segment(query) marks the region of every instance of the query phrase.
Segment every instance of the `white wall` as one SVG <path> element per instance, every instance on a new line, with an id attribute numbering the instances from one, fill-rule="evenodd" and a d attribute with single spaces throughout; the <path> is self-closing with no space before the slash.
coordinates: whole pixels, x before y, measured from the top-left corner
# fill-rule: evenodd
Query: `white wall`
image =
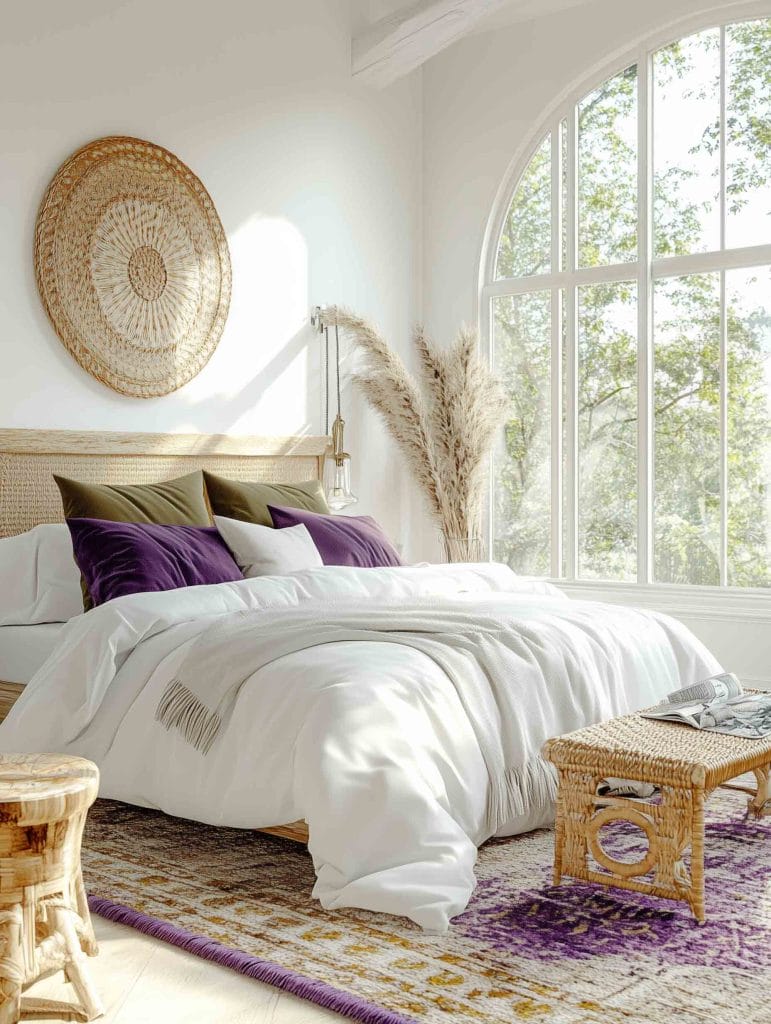
<path id="1" fill-rule="evenodd" d="M 378 320 L 388 338 L 405 350 L 410 326 L 422 314 L 439 339 L 448 340 L 461 320 L 475 318 L 478 263 L 484 229 L 497 190 L 517 146 L 536 126 L 547 106 L 589 69 L 668 20 L 701 9 L 704 0 L 604 0 L 562 14 L 472 37 L 435 58 L 419 73 L 379 94 L 355 83 L 348 74 L 351 16 L 362 22 L 357 0 L 219 0 L 215 5 L 198 0 L 39 0 L 5 13 L 0 46 L 0 426 L 255 433 L 318 432 L 321 424 L 318 339 L 304 325 L 311 304 L 343 302 Z M 89 378 L 62 348 L 44 316 L 34 285 L 31 251 L 36 207 L 55 168 L 77 147 L 92 138 L 116 132 L 146 137 L 173 150 L 198 173 L 214 197 L 230 241 L 235 281 L 230 318 L 218 350 L 198 378 L 170 397 L 148 401 L 123 398 Z M 360 511 L 373 511 L 413 557 L 434 553 L 436 536 L 396 452 L 360 398 L 346 402 Z M 769 679 L 769 619 L 742 601 L 724 609 L 725 597 L 712 594 L 698 605 L 675 596 L 670 603 L 729 662 L 749 677 Z"/>
<path id="2" fill-rule="evenodd" d="M 715 21 L 725 20 L 734 11 L 747 11 L 749 5 L 703 0 L 599 1 L 534 21 L 471 36 L 432 59 L 424 69 L 424 279 L 423 304 L 425 324 L 437 339 L 447 342 L 461 321 L 476 323 L 480 259 L 486 226 L 499 190 L 516 153 L 538 128 L 549 108 L 596 70 L 672 23 L 672 39 L 681 34 L 677 22 L 697 16 L 712 7 Z M 727 665 L 750 681 L 771 683 L 771 599 L 714 592 L 699 595 L 676 588 L 665 595 L 653 588 L 643 591 L 608 586 L 603 593 L 585 586 L 567 588 L 573 596 L 639 603 L 664 609 L 683 619 Z M 771 2 L 755 5 L 771 14 Z"/>
<path id="3" fill-rule="evenodd" d="M 421 86 L 419 74 L 380 94 L 350 80 L 350 0 L 68 0 L 9 5 L 0 34 L 0 420 L 1 426 L 246 433 L 322 432 L 318 338 L 303 323 L 315 303 L 345 303 L 377 319 L 390 339 L 402 343 L 419 312 L 421 225 Z M 212 360 L 195 380 L 169 397 L 150 401 L 120 397 L 86 375 L 59 343 L 44 314 L 34 283 L 31 242 L 38 203 L 57 166 L 79 145 L 108 133 L 144 137 L 171 149 L 198 174 L 213 197 L 228 236 L 233 264 L 233 296 L 227 327 Z M 411 489 L 405 486 L 399 458 L 359 398 L 347 408 L 359 511 L 375 511 L 391 534 L 410 549 Z"/>

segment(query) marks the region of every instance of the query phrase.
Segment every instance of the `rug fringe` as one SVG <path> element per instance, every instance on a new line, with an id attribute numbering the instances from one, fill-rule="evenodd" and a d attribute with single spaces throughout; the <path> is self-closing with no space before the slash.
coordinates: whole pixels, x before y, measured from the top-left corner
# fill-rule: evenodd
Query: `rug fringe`
<path id="1" fill-rule="evenodd" d="M 187 742 L 203 754 L 207 754 L 217 736 L 222 723 L 221 716 L 204 705 L 198 697 L 175 678 L 167 686 L 156 710 L 155 719 L 168 729 L 175 728 L 179 730 Z"/>
<path id="2" fill-rule="evenodd" d="M 129 907 L 101 897 L 90 895 L 88 899 L 90 910 L 99 916 L 130 927 L 207 960 L 229 968 L 254 979 L 281 989 L 291 994 L 365 1024 L 418 1024 L 414 1019 L 372 1004 L 365 1000 L 335 988 L 322 981 L 306 977 L 282 966 L 224 945 L 216 940 L 192 933 Z"/>

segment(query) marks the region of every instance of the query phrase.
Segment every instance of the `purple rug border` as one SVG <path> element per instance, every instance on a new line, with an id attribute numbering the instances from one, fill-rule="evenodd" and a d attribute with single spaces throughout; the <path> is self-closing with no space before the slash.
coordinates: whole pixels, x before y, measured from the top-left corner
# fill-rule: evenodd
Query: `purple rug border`
<path id="1" fill-rule="evenodd" d="M 324 982 L 309 978 L 276 964 L 183 929 L 119 903 L 89 894 L 88 901 L 91 911 L 99 916 L 133 928 L 143 933 L 242 974 L 278 988 L 300 998 L 365 1024 L 419 1024 L 416 1020 L 385 1009 L 332 987 Z"/>

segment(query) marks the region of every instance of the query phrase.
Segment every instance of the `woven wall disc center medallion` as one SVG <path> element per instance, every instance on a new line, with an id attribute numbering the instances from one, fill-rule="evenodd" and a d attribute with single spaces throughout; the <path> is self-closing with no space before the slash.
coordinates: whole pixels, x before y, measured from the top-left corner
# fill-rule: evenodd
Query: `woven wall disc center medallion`
<path id="1" fill-rule="evenodd" d="M 128 262 L 128 274 L 131 285 L 135 293 L 139 298 L 149 302 L 159 300 L 165 290 L 168 277 L 164 261 L 162 256 L 157 249 L 143 245 L 134 250 Z"/>
<path id="2" fill-rule="evenodd" d="M 113 136 L 90 143 L 67 160 L 50 183 L 38 216 L 35 243 L 36 277 L 42 300 L 59 338 L 82 367 L 112 389 L 138 398 L 165 395 L 184 385 L 202 369 L 219 342 L 228 313 L 231 287 L 231 267 L 225 234 L 211 199 L 199 179 L 171 153 L 147 141 Z"/>

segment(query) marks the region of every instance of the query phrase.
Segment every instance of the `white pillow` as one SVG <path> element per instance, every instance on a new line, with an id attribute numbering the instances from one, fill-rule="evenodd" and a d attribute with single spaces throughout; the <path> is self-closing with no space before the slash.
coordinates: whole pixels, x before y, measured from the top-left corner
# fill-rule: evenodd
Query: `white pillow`
<path id="1" fill-rule="evenodd" d="M 64 524 L 45 524 L 17 536 L 0 539 L 0 626 L 63 622 L 76 615 L 83 613 L 83 601 L 80 583 L 80 573 L 74 560 L 71 538 L 68 527 Z"/>
<path id="2" fill-rule="evenodd" d="M 214 520 L 217 528 L 245 577 L 250 578 L 267 575 L 280 575 L 323 566 L 321 556 L 306 526 L 301 524 L 283 529 L 278 529 L 215 515 Z"/>

